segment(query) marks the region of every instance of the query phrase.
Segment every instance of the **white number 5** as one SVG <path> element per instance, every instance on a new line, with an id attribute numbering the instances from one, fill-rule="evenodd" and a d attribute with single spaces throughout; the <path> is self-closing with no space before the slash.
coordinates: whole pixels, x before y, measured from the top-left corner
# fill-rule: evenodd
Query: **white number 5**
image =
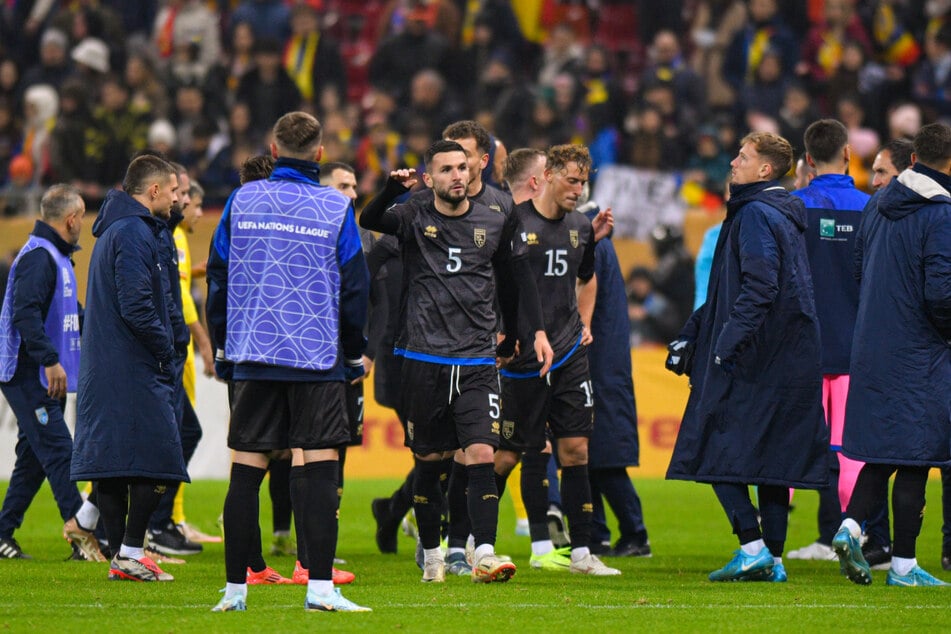
<path id="1" fill-rule="evenodd" d="M 448 250 L 448 262 L 445 269 L 449 272 L 458 272 L 461 268 L 462 262 L 459 256 L 461 252 L 461 248 L 449 247 Z"/>
<path id="2" fill-rule="evenodd" d="M 488 394 L 489 406 L 489 412 L 490 418 L 497 420 L 500 416 L 500 411 L 499 394 Z"/>

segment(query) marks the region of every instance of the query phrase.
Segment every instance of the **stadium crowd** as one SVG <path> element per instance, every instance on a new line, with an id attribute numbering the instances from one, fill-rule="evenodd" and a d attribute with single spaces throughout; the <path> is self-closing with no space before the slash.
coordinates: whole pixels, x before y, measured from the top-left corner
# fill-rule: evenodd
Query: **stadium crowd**
<path id="1" fill-rule="evenodd" d="M 541 2 L 430 0 L 170 0 L 18 1 L 0 11 L 0 177 L 6 213 L 36 212 L 40 186 L 64 181 L 79 186 L 92 209 L 122 177 L 124 161 L 137 150 L 154 146 L 180 162 L 206 187 L 208 204 L 222 203 L 236 184 L 242 160 L 265 149 L 269 127 L 281 113 L 298 108 L 318 115 L 326 128 L 326 159 L 356 166 L 361 198 L 375 191 L 391 168 L 419 166 L 423 152 L 448 122 L 466 118 L 478 120 L 509 147 L 546 147 L 566 141 L 589 145 L 595 167 L 614 163 L 678 172 L 705 191 L 721 194 L 735 141 L 751 129 L 776 131 L 792 141 L 798 156 L 805 127 L 821 116 L 833 116 L 847 124 L 854 153 L 851 172 L 860 188 L 869 189 L 871 163 L 878 145 L 951 113 L 948 98 L 951 25 L 945 23 L 950 4 L 942 1 L 820 0 L 678 0 L 663 3 L 609 0 L 548 0 Z M 688 187 L 694 202 L 704 194 Z"/>

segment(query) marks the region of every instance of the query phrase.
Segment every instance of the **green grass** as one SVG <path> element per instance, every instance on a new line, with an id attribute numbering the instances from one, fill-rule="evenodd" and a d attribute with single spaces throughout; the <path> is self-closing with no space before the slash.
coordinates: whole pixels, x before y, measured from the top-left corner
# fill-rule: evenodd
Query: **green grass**
<path id="1" fill-rule="evenodd" d="M 176 577 L 174 584 L 109 583 L 105 564 L 62 562 L 69 549 L 59 536 L 60 523 L 48 487 L 41 491 L 16 538 L 34 561 L 0 560 L 0 630 L 20 632 L 286 632 L 320 630 L 348 632 L 589 632 L 597 634 L 620 632 L 797 631 L 806 632 L 861 631 L 948 631 L 951 626 L 951 588 L 907 589 L 885 587 L 884 572 L 876 572 L 872 587 L 855 586 L 838 574 L 838 563 L 785 561 L 790 578 L 787 584 L 748 583 L 714 584 L 706 580 L 707 573 L 725 563 L 737 545 L 709 486 L 656 480 L 638 481 L 655 555 L 649 559 L 611 559 L 624 575 L 616 578 L 581 578 L 562 573 L 540 573 L 527 567 L 528 539 L 513 536 L 514 519 L 510 502 L 503 499 L 498 551 L 513 555 L 520 571 L 508 584 L 474 585 L 466 578 L 448 578 L 444 585 L 422 584 L 412 557 L 413 543 L 401 535 L 399 556 L 377 554 L 368 502 L 375 496 L 388 495 L 398 482 L 386 480 L 348 481 L 342 511 L 338 554 L 357 575 L 357 581 L 343 591 L 348 598 L 375 609 L 369 614 L 305 613 L 302 608 L 304 590 L 299 586 L 251 587 L 247 613 L 211 614 L 224 582 L 223 546 L 211 545 L 183 566 L 166 566 Z M 207 530 L 213 529 L 225 494 L 226 483 L 205 481 L 189 486 L 186 504 L 190 521 Z M 931 504 L 919 542 L 920 565 L 940 576 L 940 482 L 930 481 L 928 495 Z M 795 496 L 788 546 L 796 549 L 815 538 L 816 493 L 802 492 Z M 293 560 L 269 557 L 269 564 L 289 576 Z M 261 510 L 269 536 L 269 506 L 264 493 Z"/>

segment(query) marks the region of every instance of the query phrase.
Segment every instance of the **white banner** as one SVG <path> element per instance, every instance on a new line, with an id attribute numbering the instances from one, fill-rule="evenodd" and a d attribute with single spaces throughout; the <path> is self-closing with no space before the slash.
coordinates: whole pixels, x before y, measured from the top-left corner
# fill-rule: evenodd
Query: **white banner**
<path id="1" fill-rule="evenodd" d="M 679 195 L 679 183 L 675 174 L 614 165 L 599 168 L 592 198 L 602 209 L 611 208 L 615 219 L 615 236 L 639 240 L 648 240 L 652 229 L 659 224 L 683 225 L 685 214 L 685 205 Z"/>

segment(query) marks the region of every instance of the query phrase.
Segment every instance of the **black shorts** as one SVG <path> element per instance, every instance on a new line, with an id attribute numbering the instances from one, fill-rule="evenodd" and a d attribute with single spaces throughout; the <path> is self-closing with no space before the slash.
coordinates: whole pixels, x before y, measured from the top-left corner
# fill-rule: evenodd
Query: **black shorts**
<path id="1" fill-rule="evenodd" d="M 228 444 L 229 448 L 240 451 L 261 452 L 291 448 L 310 450 L 343 447 L 350 441 L 345 403 L 344 382 L 235 381 Z"/>
<path id="2" fill-rule="evenodd" d="M 499 442 L 500 424 L 500 388 L 497 370 L 493 365 L 474 365 L 470 366 L 450 365 L 406 359 L 403 364 L 401 376 L 402 394 L 402 408 L 406 416 L 406 432 L 407 444 L 417 454 L 422 455 L 465 448 L 473 444 L 487 444 L 497 448 Z"/>
<path id="3" fill-rule="evenodd" d="M 361 382 L 354 385 L 347 383 L 345 387 L 348 424 L 350 439 L 347 446 L 361 446 L 363 441 L 364 417 L 364 384 Z"/>
<path id="4" fill-rule="evenodd" d="M 593 429 L 594 401 L 586 348 L 580 347 L 565 363 L 544 377 L 516 378 L 502 376 L 502 394 L 503 416 L 499 449 L 514 451 L 541 450 L 546 444 L 546 422 L 553 438 L 590 437 Z"/>

